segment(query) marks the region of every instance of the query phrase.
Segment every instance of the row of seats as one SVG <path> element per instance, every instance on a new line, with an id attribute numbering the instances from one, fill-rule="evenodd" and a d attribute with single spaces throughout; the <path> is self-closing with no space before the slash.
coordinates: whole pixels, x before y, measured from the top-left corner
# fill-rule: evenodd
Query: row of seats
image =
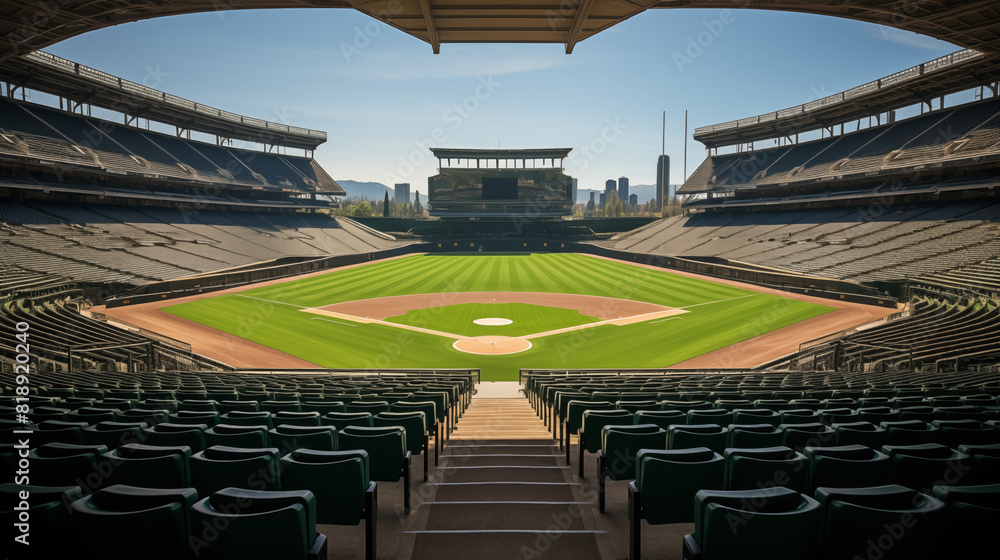
<path id="1" fill-rule="evenodd" d="M 427 476 L 423 414 L 418 412 L 406 417 L 385 418 L 374 426 L 369 422 L 359 425 L 312 427 L 280 426 L 268 433 L 262 427 L 221 425 L 205 430 L 204 425 L 156 425 L 153 431 L 145 431 L 139 426 L 106 426 L 106 430 L 88 430 L 82 443 L 55 442 L 41 443 L 47 437 L 35 438 L 51 431 L 62 432 L 61 440 L 70 440 L 78 426 L 36 431 L 29 439 L 32 479 L 46 485 L 79 484 L 79 480 L 94 480 L 89 486 L 96 488 L 114 483 L 123 476 L 129 483 L 140 485 L 163 485 L 165 480 L 186 480 L 191 471 L 188 458 L 204 463 L 271 456 L 275 458 L 305 449 L 318 452 L 326 452 L 364 449 L 371 455 L 375 480 L 394 482 L 403 478 L 407 505 L 410 485 L 411 458 L 415 451 L 425 455 L 424 480 Z M 12 468 L 15 463 L 16 442 L 0 446 L 2 462 Z M 196 474 L 216 471 L 194 467 L 196 484 L 214 485 L 214 477 L 200 478 Z M 246 476 L 237 475 L 235 480 L 226 477 L 227 485 L 239 485 Z M 179 455 L 178 459 L 161 459 L 162 455 Z M 275 487 L 280 488 L 280 480 L 275 479 Z M 170 473 L 160 471 L 164 466 Z M 259 460 L 253 465 L 262 466 Z"/>
<path id="2" fill-rule="evenodd" d="M 568 390 L 588 393 L 605 392 L 632 395 L 636 393 L 669 392 L 672 400 L 758 399 L 764 398 L 809 399 L 919 396 L 923 397 L 962 396 L 981 394 L 1000 395 L 1000 381 L 988 371 L 969 371 L 944 374 L 919 372 L 763 372 L 747 371 L 725 372 L 690 372 L 686 371 L 632 372 L 627 370 L 607 372 L 580 371 L 522 370 L 521 381 L 529 398 L 536 409 L 541 405 L 551 406 L 555 391 Z"/>
<path id="3" fill-rule="evenodd" d="M 695 400 L 664 400 L 652 393 L 627 399 L 596 393 L 590 395 L 573 391 L 557 391 L 546 416 L 554 437 L 562 441 L 564 434 L 557 435 L 557 428 L 561 430 L 579 411 L 588 407 L 625 409 L 633 412 L 658 410 L 692 414 L 703 419 L 725 418 L 718 423 L 744 422 L 751 416 L 769 417 L 769 422 L 785 421 L 793 416 L 796 420 L 808 418 L 827 423 L 857 420 L 964 419 L 986 420 L 1000 418 L 1000 404 L 993 395 L 971 395 L 958 398 L 870 397 L 857 400 L 846 398 L 781 400 L 777 399 L 759 399 L 752 401 L 743 399 Z M 577 413 L 570 410 L 571 405 L 575 407 Z"/>
<path id="4" fill-rule="evenodd" d="M 704 450 L 726 459 L 724 476 L 718 477 L 717 484 L 726 489 L 739 489 L 757 484 L 777 482 L 797 490 L 809 489 L 835 482 L 847 482 L 811 470 L 810 465 L 817 457 L 820 464 L 831 456 L 864 463 L 864 472 L 850 474 L 879 483 L 889 481 L 916 488 L 922 488 L 945 476 L 945 472 L 955 468 L 965 481 L 1000 482 L 1000 430 L 993 430 L 995 436 L 986 443 L 969 443 L 957 445 L 957 449 L 937 443 L 889 444 L 878 447 L 834 442 L 815 437 L 815 433 L 807 430 L 799 432 L 799 445 L 755 445 L 744 447 L 710 447 L 699 444 L 705 441 L 696 437 L 681 439 L 680 435 L 653 424 L 619 425 L 603 425 L 596 451 L 598 462 L 599 510 L 604 512 L 605 478 L 628 480 L 636 478 L 636 458 L 640 452 L 664 451 L 684 455 L 683 451 L 690 449 Z M 736 445 L 760 442 L 736 442 Z M 839 474 L 849 475 L 846 469 Z M 842 470 L 847 463 L 840 463 Z"/>
<path id="5" fill-rule="evenodd" d="M 801 415 L 780 415 L 772 411 L 750 410 L 745 414 L 717 409 L 682 411 L 674 410 L 632 411 L 584 401 L 571 401 L 565 427 L 565 444 L 566 464 L 570 464 L 570 434 L 578 435 L 579 468 L 580 476 L 584 477 L 584 452 L 597 453 L 602 443 L 602 430 L 608 426 L 653 425 L 663 429 L 667 448 L 674 449 L 703 446 L 720 451 L 727 447 L 763 447 L 773 445 L 787 445 L 799 449 L 808 445 L 836 445 L 859 444 L 871 446 L 939 443 L 955 446 L 962 444 L 1000 443 L 1000 420 L 980 420 L 968 417 L 927 420 L 883 420 L 881 416 L 867 416 L 862 421 L 856 412 L 845 411 L 819 418 L 805 413 Z M 731 424 L 714 423 L 727 421 Z"/>
<path id="6" fill-rule="evenodd" d="M 84 496 L 79 486 L 55 486 L 0 484 L 0 518 L 14 526 L 16 534 L 31 535 L 28 546 L 6 539 L 3 546 L 6 558 L 51 558 L 64 555 L 66 542 L 74 543 L 74 555 L 88 560 L 141 558 L 171 560 L 188 558 L 266 560 L 281 558 L 300 560 L 326 560 L 327 538 L 316 530 L 317 523 L 329 523 L 316 495 L 309 490 L 264 491 L 233 488 L 224 488 L 203 497 L 193 488 L 150 489 L 124 485 L 114 485 Z M 369 494 L 357 508 L 343 502 L 343 510 L 371 508 L 363 514 L 367 527 L 373 527 L 374 516 L 373 483 Z M 373 546 L 365 552 L 368 560 L 376 559 Z M 23 529 L 17 526 L 19 518 L 26 521 Z M 374 532 L 366 539 L 374 545 Z M 345 459 L 349 463 L 358 459 Z"/>
<path id="7" fill-rule="evenodd" d="M 313 497 L 316 523 L 357 525 L 364 519 L 370 558 L 374 558 L 377 500 L 376 481 L 394 482 L 403 479 L 405 514 L 410 513 L 410 453 L 403 448 L 402 428 L 366 428 L 350 427 L 341 436 L 345 446 L 340 450 L 297 449 L 283 454 L 276 448 L 242 448 L 216 445 L 195 453 L 185 446 L 154 446 L 130 443 L 108 452 L 107 447 L 53 443 L 30 450 L 26 458 L 30 465 L 30 482 L 40 488 L 73 487 L 87 495 L 100 495 L 102 490 L 125 487 L 134 488 L 142 495 L 183 491 L 189 496 L 208 496 L 231 489 L 273 492 L 306 491 Z M 0 455 L 0 462 L 13 471 L 15 455 L 11 450 Z M 6 506 L 2 515 L 16 516 L 17 510 Z M 99 530 L 104 533 L 113 528 L 102 524 L 97 516 L 93 522 L 104 527 Z M 135 530 L 156 530 L 139 526 Z M 30 500 L 33 508 L 40 503 Z"/>
<path id="8" fill-rule="evenodd" d="M 688 520 L 694 522 L 694 532 L 683 538 L 683 559 L 688 560 L 744 560 L 762 558 L 773 560 L 850 560 L 858 558 L 877 558 L 881 560 L 932 560 L 943 557 L 986 558 L 996 555 L 991 533 L 1000 519 L 1000 484 L 968 487 L 936 486 L 927 494 L 897 485 L 850 488 L 820 487 L 811 495 L 780 487 L 736 491 L 702 490 L 695 494 Z M 632 550 L 633 558 L 638 558 L 638 550 Z"/>

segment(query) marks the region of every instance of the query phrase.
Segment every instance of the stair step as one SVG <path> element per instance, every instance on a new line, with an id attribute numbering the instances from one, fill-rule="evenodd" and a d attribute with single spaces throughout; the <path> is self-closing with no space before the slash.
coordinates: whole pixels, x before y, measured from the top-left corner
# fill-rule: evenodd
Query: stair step
<path id="1" fill-rule="evenodd" d="M 581 483 L 564 483 L 472 482 L 470 483 L 443 483 L 433 484 L 436 488 L 435 500 L 446 501 L 500 501 L 504 500 L 519 501 L 533 500 L 559 502 L 565 502 L 574 500 L 573 489 L 580 487 Z"/>
<path id="2" fill-rule="evenodd" d="M 571 502 L 556 503 L 513 501 L 493 501 L 491 502 L 438 502 L 427 504 L 432 508 L 425 530 L 585 530 L 580 507 L 587 503 Z"/>
<path id="3" fill-rule="evenodd" d="M 413 532 L 414 544 L 410 560 L 437 560 L 455 558 L 475 558 L 479 560 L 510 560 L 514 558 L 563 558 L 577 560 L 601 560 L 597 537 L 599 531 L 540 531 L 469 531 Z"/>

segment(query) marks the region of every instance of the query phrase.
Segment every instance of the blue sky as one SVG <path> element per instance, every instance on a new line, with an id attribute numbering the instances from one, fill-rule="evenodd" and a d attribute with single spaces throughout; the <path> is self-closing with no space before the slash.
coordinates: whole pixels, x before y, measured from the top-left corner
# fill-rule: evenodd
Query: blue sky
<path id="1" fill-rule="evenodd" d="M 628 175 L 633 185 L 655 182 L 655 163 L 661 149 L 661 111 L 667 114 L 666 149 L 672 160 L 671 183 L 682 183 L 684 109 L 689 111 L 690 129 L 777 110 L 823 97 L 955 51 L 956 46 L 903 31 L 852 21 L 811 15 L 741 10 L 650 10 L 578 44 L 572 56 L 564 54 L 564 45 L 444 44 L 436 56 L 429 45 L 353 10 L 294 9 L 221 12 L 153 19 L 95 31 L 47 48 L 52 53 L 183 97 L 237 113 L 328 132 L 329 139 L 314 156 L 336 179 L 411 183 L 414 189 L 426 192 L 426 178 L 436 172 L 428 147 L 574 147 L 565 172 L 580 179 L 580 188 L 603 189 L 604 180 Z M 688 175 L 705 159 L 704 147 L 689 139 Z"/>

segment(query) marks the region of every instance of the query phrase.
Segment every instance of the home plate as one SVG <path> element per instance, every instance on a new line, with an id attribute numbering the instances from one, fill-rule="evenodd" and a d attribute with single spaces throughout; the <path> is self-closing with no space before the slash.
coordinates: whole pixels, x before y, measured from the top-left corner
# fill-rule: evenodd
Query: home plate
<path id="1" fill-rule="evenodd" d="M 532 348 L 532 343 L 524 338 L 516 337 L 494 336 L 482 336 L 478 337 L 464 338 L 457 340 L 453 343 L 453 347 L 458 350 L 463 352 L 475 354 L 492 354 L 497 355 L 518 353 Z"/>
<path id="2" fill-rule="evenodd" d="M 488 326 L 500 326 L 509 325 L 513 323 L 513 321 L 509 319 L 503 318 L 481 318 L 473 321 L 473 323 L 477 325 Z"/>

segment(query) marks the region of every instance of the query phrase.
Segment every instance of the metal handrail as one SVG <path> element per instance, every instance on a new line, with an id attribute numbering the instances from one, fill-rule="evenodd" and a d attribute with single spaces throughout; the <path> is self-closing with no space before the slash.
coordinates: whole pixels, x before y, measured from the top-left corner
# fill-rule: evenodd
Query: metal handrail
<path id="1" fill-rule="evenodd" d="M 847 101 L 855 97 L 915 79 L 921 76 L 939 71 L 983 56 L 980 52 L 970 49 L 966 49 L 907 69 L 868 83 L 856 87 L 849 90 L 800 105 L 765 114 L 697 128 L 695 130 L 695 136 L 703 134 L 749 126 L 802 114 L 831 105 Z"/>

